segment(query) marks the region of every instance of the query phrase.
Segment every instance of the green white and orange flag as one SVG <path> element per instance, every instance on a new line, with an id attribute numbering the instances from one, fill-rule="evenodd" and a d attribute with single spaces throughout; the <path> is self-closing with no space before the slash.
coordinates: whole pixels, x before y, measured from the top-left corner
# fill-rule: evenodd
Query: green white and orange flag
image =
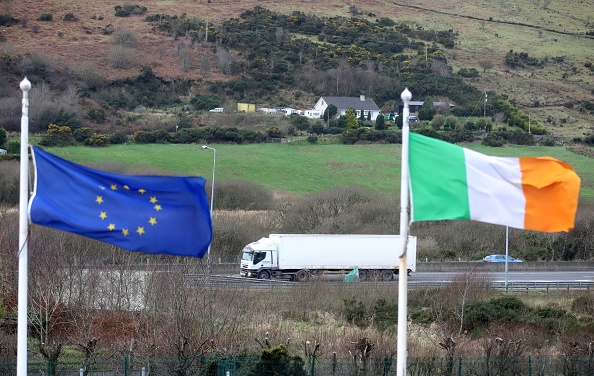
<path id="1" fill-rule="evenodd" d="M 580 179 L 570 165 L 550 157 L 526 158 L 492 157 L 459 146 L 411 132 L 409 142 L 409 167 L 411 194 L 411 221 L 440 220 L 473 220 L 523 229 L 549 232 L 568 231 L 573 228 L 577 209 L 580 186 Z"/>

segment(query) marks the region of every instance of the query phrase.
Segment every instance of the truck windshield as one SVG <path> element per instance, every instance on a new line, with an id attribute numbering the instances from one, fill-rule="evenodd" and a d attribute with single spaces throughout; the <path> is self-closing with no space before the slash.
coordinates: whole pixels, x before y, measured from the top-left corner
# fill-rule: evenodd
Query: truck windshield
<path id="1" fill-rule="evenodd" d="M 252 251 L 248 252 L 249 251 L 244 251 L 242 256 L 242 260 L 249 261 L 251 261 L 253 257 L 253 253 Z"/>

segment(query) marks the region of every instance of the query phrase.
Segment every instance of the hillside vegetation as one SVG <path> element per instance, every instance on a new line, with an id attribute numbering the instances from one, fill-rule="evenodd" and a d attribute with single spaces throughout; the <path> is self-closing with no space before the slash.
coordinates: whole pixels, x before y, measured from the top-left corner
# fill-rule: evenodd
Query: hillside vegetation
<path id="1" fill-rule="evenodd" d="M 127 2 L 118 5 L 108 1 L 2 1 L 2 43 L 3 101 L 0 105 L 5 129 L 18 130 L 18 98 L 14 90 L 24 73 L 33 81 L 31 118 L 36 131 L 44 131 L 49 124 L 90 126 L 98 132 L 133 132 L 140 129 L 166 128 L 173 131 L 179 125 L 225 125 L 220 119 L 205 115 L 203 111 L 217 104 L 233 110 L 236 102 L 252 102 L 269 107 L 285 105 L 309 109 L 321 95 L 366 95 L 375 99 L 386 114 L 392 110 L 405 86 L 410 88 L 416 101 L 430 98 L 455 102 L 460 116 L 481 116 L 484 110 L 494 121 L 508 125 L 511 117 L 501 106 L 508 102 L 522 112 L 520 128 L 530 121 L 533 133 L 543 126 L 547 134 L 571 139 L 590 136 L 594 109 L 594 77 L 591 52 L 594 46 L 592 18 L 594 11 L 583 0 L 558 3 L 549 1 L 441 2 L 408 0 L 403 2 L 365 1 L 350 5 L 340 2 L 280 1 L 260 2 L 258 7 L 246 2 L 190 1 Z M 255 127 L 261 121 L 241 118 L 226 124 L 230 126 Z M 490 98 L 484 105 L 484 93 Z"/>

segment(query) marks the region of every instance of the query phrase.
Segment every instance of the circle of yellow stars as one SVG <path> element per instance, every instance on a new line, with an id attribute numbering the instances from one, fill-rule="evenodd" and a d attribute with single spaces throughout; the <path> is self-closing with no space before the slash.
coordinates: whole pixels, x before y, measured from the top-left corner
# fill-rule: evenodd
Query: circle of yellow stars
<path id="1" fill-rule="evenodd" d="M 153 205 L 153 209 L 157 212 L 161 211 L 162 207 L 155 196 L 150 196 L 149 201 Z M 139 235 L 145 234 L 145 227 L 139 225 L 135 231 Z M 148 222 L 151 226 L 157 225 L 157 221 L 156 217 L 149 217 Z M 104 201 L 103 196 L 101 195 L 97 195 L 95 201 L 100 206 Z M 103 220 L 107 220 L 108 216 L 106 211 L 100 211 L 99 217 Z M 123 236 L 130 236 L 130 228 L 123 228 L 121 231 Z M 109 222 L 107 227 L 110 231 L 114 231 L 116 228 L 116 224 Z M 108 188 L 113 191 L 118 191 L 118 185 L 112 183 Z M 146 194 L 146 189 L 138 189 L 138 193 L 142 195 Z M 129 185 L 124 185 L 121 187 L 125 190 L 130 191 Z M 107 188 L 101 185 L 100 188 L 101 190 L 105 190 Z"/>

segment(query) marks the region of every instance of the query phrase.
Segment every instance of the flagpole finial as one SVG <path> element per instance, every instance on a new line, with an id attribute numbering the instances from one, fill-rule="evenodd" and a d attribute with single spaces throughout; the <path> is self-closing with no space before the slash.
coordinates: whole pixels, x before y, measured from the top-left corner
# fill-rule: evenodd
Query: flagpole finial
<path id="1" fill-rule="evenodd" d="M 405 88 L 405 89 L 401 94 L 401 99 L 405 102 L 407 102 L 411 100 L 412 98 L 412 93 L 407 89 L 409 88 Z"/>
<path id="2" fill-rule="evenodd" d="M 20 83 L 20 89 L 23 91 L 27 91 L 31 89 L 31 82 L 25 77 Z"/>

